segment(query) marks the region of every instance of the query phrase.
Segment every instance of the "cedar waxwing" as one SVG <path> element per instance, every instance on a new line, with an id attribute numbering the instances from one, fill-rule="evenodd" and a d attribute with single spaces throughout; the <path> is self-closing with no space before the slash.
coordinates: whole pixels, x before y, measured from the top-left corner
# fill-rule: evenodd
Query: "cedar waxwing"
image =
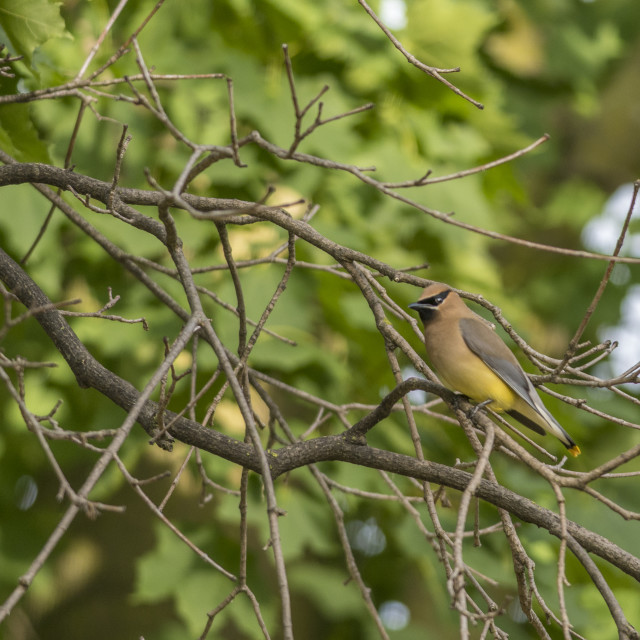
<path id="1" fill-rule="evenodd" d="M 548 411 L 512 352 L 484 319 L 470 310 L 460 297 L 445 284 L 435 283 L 424 289 L 419 301 L 408 306 L 418 311 L 424 326 L 425 345 L 433 365 L 446 387 L 464 394 L 475 402 L 488 404 L 493 410 L 504 411 L 523 424 L 540 434 L 551 433 L 559 439 L 573 456 L 580 455 L 580 449 L 568 434 Z"/>

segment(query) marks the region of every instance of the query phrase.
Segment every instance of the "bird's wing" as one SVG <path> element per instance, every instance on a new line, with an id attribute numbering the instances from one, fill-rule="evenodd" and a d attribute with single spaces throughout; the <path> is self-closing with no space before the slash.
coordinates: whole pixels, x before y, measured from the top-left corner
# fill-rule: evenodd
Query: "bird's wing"
<path id="1" fill-rule="evenodd" d="M 506 411 L 511 415 L 530 428 L 539 433 L 543 434 L 548 431 L 558 437 L 574 456 L 579 455 L 580 449 L 569 435 L 546 408 L 535 389 L 514 356 L 503 341 L 486 325 L 472 318 L 462 318 L 459 322 L 460 330 L 464 341 L 469 349 L 477 356 L 499 377 L 539 416 L 546 425 L 538 424 L 533 420 L 516 410 Z"/>
<path id="2" fill-rule="evenodd" d="M 464 340 L 469 349 L 477 356 L 517 394 L 526 403 L 546 420 L 557 424 L 540 399 L 535 389 L 512 353 L 500 337 L 485 324 L 478 321 L 473 318 L 462 318 L 459 322 L 460 329 Z"/>

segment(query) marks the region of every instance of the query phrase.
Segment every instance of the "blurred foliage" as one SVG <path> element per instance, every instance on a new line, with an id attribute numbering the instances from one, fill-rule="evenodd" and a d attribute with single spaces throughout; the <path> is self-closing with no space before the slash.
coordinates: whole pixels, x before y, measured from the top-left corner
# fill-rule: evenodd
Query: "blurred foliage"
<path id="1" fill-rule="evenodd" d="M 146 63 L 162 74 L 224 73 L 233 78 L 239 136 L 254 130 L 286 149 L 293 139 L 293 112 L 280 45 L 289 44 L 300 102 L 311 99 L 327 83 L 323 114 L 328 117 L 372 101 L 375 109 L 328 125 L 303 143 L 300 151 L 364 167 L 375 166 L 377 179 L 397 181 L 417 178 L 429 170 L 441 176 L 500 158 L 548 132 L 552 140 L 518 161 L 464 179 L 406 191 L 409 198 L 486 229 L 559 246 L 582 248 L 581 232 L 617 186 L 639 176 L 640 4 L 636 0 L 578 1 L 407 0 L 406 27 L 396 32 L 410 52 L 428 64 L 462 69 L 447 78 L 486 106 L 482 112 L 406 62 L 355 2 L 295 0 L 195 0 L 165 3 L 138 37 Z M 426 275 L 481 294 L 501 307 L 518 332 L 538 350 L 557 356 L 573 334 L 604 273 L 605 262 L 578 260 L 502 243 L 443 224 L 361 184 L 350 175 L 274 159 L 254 147 L 240 151 L 247 168 L 219 162 L 193 182 L 194 193 L 259 201 L 275 185 L 274 204 L 302 197 L 321 206 L 313 225 L 328 237 L 400 268 L 430 262 Z M 78 519 L 7 623 L 7 638 L 105 638 L 143 636 L 164 640 L 197 636 L 206 617 L 234 585 L 205 566 L 143 507 L 114 468 L 92 495 L 128 507 L 125 515 L 104 514 L 97 522 Z M 250 358 L 250 365 L 335 403 L 375 403 L 393 383 L 380 334 L 354 285 L 319 271 L 297 269 L 267 328 L 298 342 L 294 349 L 264 335 Z M 72 320 L 72 327 L 98 359 L 140 389 L 163 357 L 162 336 L 174 336 L 181 324 L 143 288 L 58 213 L 26 266 L 52 300 L 82 297 L 84 309 L 95 310 L 107 301 L 107 286 L 122 297 L 115 311 L 124 317 L 146 317 L 151 329 L 87 319 Z M 310 473 L 299 470 L 278 483 L 279 505 L 288 513 L 280 522 L 299 638 L 331 640 L 374 638 L 377 634 L 348 575 L 333 519 Z M 394 503 L 368 500 L 334 492 L 350 523 L 368 523 L 385 537 L 378 553 L 354 552 L 376 606 L 393 599 L 408 605 L 411 622 L 392 636 L 398 640 L 457 637 L 457 622 L 443 587 L 444 571 L 408 514 Z M 63 508 L 55 501 L 56 481 L 44 455 L 9 399 L 0 393 L 0 597 L 3 601 L 56 525 Z M 117 3 L 104 1 L 1 0 L 0 39 L 25 60 L 14 65 L 17 78 L 0 78 L 0 95 L 49 87 L 74 77 Z M 47 414 L 60 398 L 59 423 L 81 430 L 117 427 L 124 414 L 93 391 L 79 390 L 71 373 L 34 321 L 17 325 L 3 345 L 5 354 L 58 363 L 58 368 L 27 372 L 27 403 L 33 412 Z M 71 98 L 0 106 L 0 146 L 19 160 L 63 163 L 80 104 Z M 174 183 L 190 153 L 143 109 L 99 97 L 94 108 L 104 117 L 127 123 L 133 139 L 124 162 L 122 186 L 146 187 L 145 168 L 165 187 Z M 237 497 L 217 493 L 204 507 L 198 503 L 199 479 L 190 466 L 166 512 L 192 540 L 232 572 L 239 554 Z M 185 134 L 200 143 L 229 143 L 227 86 L 222 78 L 158 83 L 167 115 Z M 1 190 L 0 244 L 17 259 L 26 253 L 47 214 L 48 205 L 27 186 Z M 634 435 L 545 397 L 548 405 L 584 449 L 575 468 L 591 468 L 632 443 Z M 269 534 L 258 482 L 251 491 L 249 580 L 270 629 L 278 626 L 278 601 L 271 556 L 263 551 Z M 84 116 L 70 162 L 79 173 L 110 181 L 121 127 L 110 120 Z M 569 612 L 578 632 L 604 640 L 618 637 L 607 610 L 579 567 L 569 558 Z M 467 551 L 472 564 L 501 583 L 491 594 L 502 603 L 517 595 L 511 559 L 498 533 Z M 426 420 L 420 424 L 426 458 L 449 464 L 474 455 L 460 429 Z M 109 217 L 94 215 L 90 222 L 123 249 L 171 266 L 159 242 Z M 571 493 L 567 505 L 572 516 L 638 555 L 640 542 L 619 529 L 616 516 Z M 558 542 L 543 532 L 522 527 L 521 534 L 536 561 L 538 586 L 553 605 Z M 179 465 L 185 451 L 179 445 L 172 456 L 147 446 L 142 432 L 121 452 L 129 468 L 142 478 Z M 185 215 L 176 218 L 193 267 L 224 262 L 217 238 Z M 237 260 L 265 256 L 287 237 L 265 224 L 229 230 Z M 129 2 L 106 38 L 89 70 L 100 67 L 146 17 L 155 2 Z M 249 316 L 257 320 L 282 274 L 281 264 L 241 272 Z M 241 594 L 214 625 L 217 638 L 256 638 L 259 633 L 249 601 Z M 549 486 L 507 459 L 491 459 L 501 482 L 552 508 Z M 599 325 L 615 325 L 629 284 L 638 280 L 638 266 L 631 266 L 620 284 L 610 286 L 584 337 L 596 341 Z M 337 482 L 369 491 L 389 491 L 375 472 L 329 462 L 322 466 Z M 371 433 L 373 445 L 411 454 L 412 446 L 405 422 L 393 416 Z M 71 444 L 60 442 L 52 447 L 73 486 L 81 484 L 92 462 Z M 212 303 L 207 310 L 225 343 L 237 344 L 236 318 Z M 237 489 L 240 472 L 234 465 L 203 456 L 211 479 Z M 234 288 L 225 271 L 199 275 L 200 282 L 234 306 Z M 289 409 L 290 424 L 301 434 L 315 418 L 315 408 L 278 397 Z M 233 403 L 224 399 L 214 426 L 241 439 Z M 624 605 L 637 600 L 637 583 L 617 573 L 607 576 Z M 515 638 L 535 637 L 514 607 L 502 624 Z M 607 486 L 608 497 L 632 508 L 636 492 L 621 484 Z M 411 287 L 384 282 L 390 296 L 404 305 L 418 296 Z M 134 56 L 126 55 L 108 71 L 114 78 L 137 73 Z M 298 260 L 326 262 L 317 250 L 298 241 Z M 25 477 L 39 491 L 33 505 L 24 509 Z M 199 383 L 213 374 L 216 362 L 199 359 Z M 495 509 L 480 508 L 481 527 L 496 522 Z M 614 412 L 609 399 L 593 391 L 592 404 Z M 455 527 L 455 508 L 439 514 L 448 529 Z M 161 283 L 181 301 L 180 287 L 167 276 Z M 183 384 L 172 401 L 183 407 L 190 390 Z M 321 433 L 337 433 L 342 427 L 335 419 L 322 425 Z M 408 494 L 417 491 L 400 477 L 397 482 Z M 169 481 L 148 491 L 162 495 Z"/>

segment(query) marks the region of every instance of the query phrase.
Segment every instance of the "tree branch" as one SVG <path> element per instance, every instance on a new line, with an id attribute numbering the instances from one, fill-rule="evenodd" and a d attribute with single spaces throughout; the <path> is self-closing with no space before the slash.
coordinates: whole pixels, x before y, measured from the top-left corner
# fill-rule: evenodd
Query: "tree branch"
<path id="1" fill-rule="evenodd" d="M 366 418 L 344 434 L 320 437 L 266 452 L 270 474 L 274 479 L 295 469 L 322 461 L 340 461 L 398 474 L 464 491 L 473 477 L 469 473 L 440 464 L 353 443 L 354 434 L 359 438 L 363 430 L 370 428 L 376 420 L 388 415 L 398 394 L 397 390 L 377 409 L 375 418 Z M 34 315 L 37 320 L 69 365 L 81 387 L 96 389 L 126 411 L 132 410 L 140 394 L 132 385 L 104 367 L 91 355 L 59 312 L 49 306 L 52 302 L 15 262 L 0 248 L 0 278 L 17 298 L 28 308 L 35 306 L 49 308 Z M 175 413 L 166 410 L 166 419 L 174 421 L 169 434 L 177 439 L 259 473 L 263 472 L 260 456 L 253 446 L 234 439 L 185 418 L 178 418 Z M 495 483 L 481 479 L 474 495 L 508 512 L 525 521 L 546 529 L 556 537 L 561 538 L 561 523 L 558 515 Z M 567 520 L 567 530 L 586 550 L 601 557 L 640 582 L 640 560 L 601 536 Z M 149 400 L 140 409 L 137 422 L 153 437 L 157 426 L 158 404 Z M 437 386 L 427 381 L 413 380 L 401 388 L 405 392 L 417 387 L 435 392 Z M 162 448 L 170 448 L 170 443 L 165 440 Z M 449 393 L 441 389 L 443 395 Z"/>

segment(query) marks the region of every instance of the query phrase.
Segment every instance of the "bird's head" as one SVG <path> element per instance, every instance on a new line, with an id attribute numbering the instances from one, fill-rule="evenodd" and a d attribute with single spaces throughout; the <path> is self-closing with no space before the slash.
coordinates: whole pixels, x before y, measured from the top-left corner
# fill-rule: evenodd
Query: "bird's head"
<path id="1" fill-rule="evenodd" d="M 440 283 L 433 283 L 424 289 L 418 302 L 410 304 L 409 308 L 414 309 L 418 312 L 422 321 L 425 325 L 435 319 L 441 313 L 443 309 L 446 310 L 448 306 L 455 305 L 454 300 L 460 298 L 447 285 Z"/>

